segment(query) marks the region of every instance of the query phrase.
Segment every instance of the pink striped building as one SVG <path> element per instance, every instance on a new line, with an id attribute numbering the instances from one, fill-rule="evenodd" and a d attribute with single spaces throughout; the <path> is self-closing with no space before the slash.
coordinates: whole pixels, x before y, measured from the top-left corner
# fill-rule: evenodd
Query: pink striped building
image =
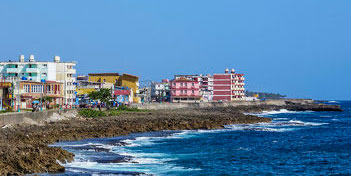
<path id="1" fill-rule="evenodd" d="M 199 90 L 200 89 L 198 80 L 189 79 L 182 77 L 178 78 L 175 78 L 175 79 L 171 81 L 171 101 L 174 102 L 199 102 L 201 97 Z"/>
<path id="2" fill-rule="evenodd" d="M 240 100 L 244 100 L 245 93 L 244 82 L 245 79 L 243 74 L 236 74 L 233 68 L 229 74 L 229 69 L 226 69 L 224 74 L 214 74 L 213 77 L 213 100 L 216 101 L 227 101 Z"/>

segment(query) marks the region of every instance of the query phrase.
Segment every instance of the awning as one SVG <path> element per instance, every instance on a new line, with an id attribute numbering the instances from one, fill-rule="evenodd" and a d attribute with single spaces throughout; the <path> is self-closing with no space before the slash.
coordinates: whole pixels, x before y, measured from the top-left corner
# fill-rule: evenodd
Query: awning
<path id="1" fill-rule="evenodd" d="M 37 100 L 32 101 L 33 104 L 39 103 L 37 104 L 41 103 Z"/>

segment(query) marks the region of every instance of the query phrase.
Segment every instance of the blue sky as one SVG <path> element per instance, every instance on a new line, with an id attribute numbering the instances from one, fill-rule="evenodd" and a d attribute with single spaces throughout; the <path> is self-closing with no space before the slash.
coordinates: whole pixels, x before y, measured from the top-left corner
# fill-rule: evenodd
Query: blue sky
<path id="1" fill-rule="evenodd" d="M 30 54 L 34 54 L 38 60 L 52 60 L 54 55 L 58 55 L 65 61 L 74 60 L 78 62 L 77 69 L 79 74 L 86 74 L 92 72 L 125 72 L 140 76 L 142 80 L 159 80 L 163 78 L 170 78 L 175 74 L 212 73 L 222 72 L 226 68 L 233 68 L 246 75 L 247 90 L 282 93 L 291 97 L 325 99 L 350 99 L 351 73 L 351 0 L 327 0 L 227 0 L 109 0 L 92 1 L 88 0 L 60 1 L 52 0 L 32 1 L 0 0 L 0 60 L 17 59 L 19 54 L 25 54 L 27 59 Z"/>

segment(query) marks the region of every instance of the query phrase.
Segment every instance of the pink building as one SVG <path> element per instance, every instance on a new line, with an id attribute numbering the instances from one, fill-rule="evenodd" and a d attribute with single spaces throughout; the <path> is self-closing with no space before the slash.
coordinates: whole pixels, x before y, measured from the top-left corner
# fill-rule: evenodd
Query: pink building
<path id="1" fill-rule="evenodd" d="M 171 102 L 199 102 L 199 101 L 201 97 L 199 90 L 199 82 L 196 80 L 188 79 L 181 77 L 179 78 L 177 78 L 171 81 Z"/>
<path id="2" fill-rule="evenodd" d="M 224 74 L 214 74 L 213 77 L 214 86 L 213 87 L 213 100 L 216 101 L 227 101 L 240 100 L 244 100 L 245 93 L 244 82 L 244 75 L 235 73 L 234 69 L 233 68 L 230 74 L 228 69 L 226 69 Z"/>

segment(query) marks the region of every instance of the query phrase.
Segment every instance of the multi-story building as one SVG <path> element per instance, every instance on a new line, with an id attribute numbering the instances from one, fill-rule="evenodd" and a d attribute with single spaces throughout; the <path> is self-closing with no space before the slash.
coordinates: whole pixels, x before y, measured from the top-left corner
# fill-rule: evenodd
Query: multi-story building
<path id="1" fill-rule="evenodd" d="M 199 82 L 196 80 L 188 79 L 183 77 L 179 77 L 171 81 L 171 102 L 199 102 L 201 98 L 201 96 L 199 90 Z"/>
<path id="2" fill-rule="evenodd" d="M 128 87 L 132 93 L 130 98 L 132 99 L 134 103 L 140 103 L 140 97 L 136 96 L 139 92 L 139 78 L 136 76 L 128 74 L 125 74 L 125 73 L 121 75 L 118 73 L 90 73 L 89 76 L 89 81 L 98 82 L 107 82 L 112 83 L 116 86 L 123 87 Z"/>
<path id="3" fill-rule="evenodd" d="M 0 84 L 0 110 L 3 110 L 5 108 L 13 108 L 11 107 L 12 99 L 12 94 L 13 96 L 12 92 L 13 88 L 12 90 L 12 83 L 8 82 L 5 82 L 1 81 Z"/>
<path id="4" fill-rule="evenodd" d="M 163 82 L 153 82 L 151 85 L 151 96 L 152 100 L 158 102 L 169 101 L 170 99 L 170 87 L 168 78 L 161 81 Z"/>
<path id="5" fill-rule="evenodd" d="M 199 75 L 196 74 L 192 75 L 175 75 L 173 79 L 184 78 L 191 80 L 197 81 L 199 84 L 199 89 L 201 97 L 201 100 L 206 102 L 211 101 L 212 101 L 213 97 L 213 77 L 209 74 L 205 75 L 201 74 Z"/>
<path id="6" fill-rule="evenodd" d="M 8 62 L 0 62 L 0 79 L 3 82 L 11 82 L 14 86 L 18 83 L 16 82 L 25 80 L 35 82 L 55 81 L 63 83 L 63 104 L 74 105 L 75 101 L 75 91 L 76 87 L 74 83 L 76 82 L 75 77 L 76 71 L 74 67 L 77 64 L 74 62 L 61 62 L 59 56 L 55 56 L 53 62 L 45 61 L 35 61 L 34 55 L 30 55 L 29 60 L 25 61 L 25 56 L 20 54 L 19 61 L 13 61 L 9 60 Z M 14 101 L 17 97 L 12 97 Z"/>
<path id="7" fill-rule="evenodd" d="M 229 74 L 229 69 L 226 69 L 224 74 L 214 74 L 213 77 L 214 86 L 213 87 L 213 100 L 216 101 L 227 101 L 240 100 L 244 100 L 245 93 L 244 82 L 244 75 L 242 74 L 235 73 L 234 69 L 233 68 Z"/>
<path id="8" fill-rule="evenodd" d="M 92 92 L 95 91 L 99 90 L 102 88 L 104 88 L 111 89 L 111 93 L 114 88 L 114 84 L 113 83 L 105 82 L 99 82 L 89 81 L 89 76 L 79 75 L 77 77 L 77 81 L 76 83 L 77 87 L 76 91 L 77 93 L 76 97 L 77 96 L 79 104 L 89 104 L 91 101 L 88 95 Z"/>
<path id="9" fill-rule="evenodd" d="M 58 105 L 62 105 L 63 103 L 64 96 L 63 91 L 63 86 L 64 87 L 62 82 L 51 81 L 41 82 L 28 81 L 24 80 L 25 81 L 18 81 L 16 85 L 15 92 L 13 92 L 17 95 L 16 99 L 21 101 L 15 101 L 14 107 L 22 109 L 29 108 L 33 107 L 32 106 L 33 101 L 42 102 L 42 100 L 48 97 L 52 100 L 51 101 L 46 103 L 50 103 L 51 106 Z"/>

